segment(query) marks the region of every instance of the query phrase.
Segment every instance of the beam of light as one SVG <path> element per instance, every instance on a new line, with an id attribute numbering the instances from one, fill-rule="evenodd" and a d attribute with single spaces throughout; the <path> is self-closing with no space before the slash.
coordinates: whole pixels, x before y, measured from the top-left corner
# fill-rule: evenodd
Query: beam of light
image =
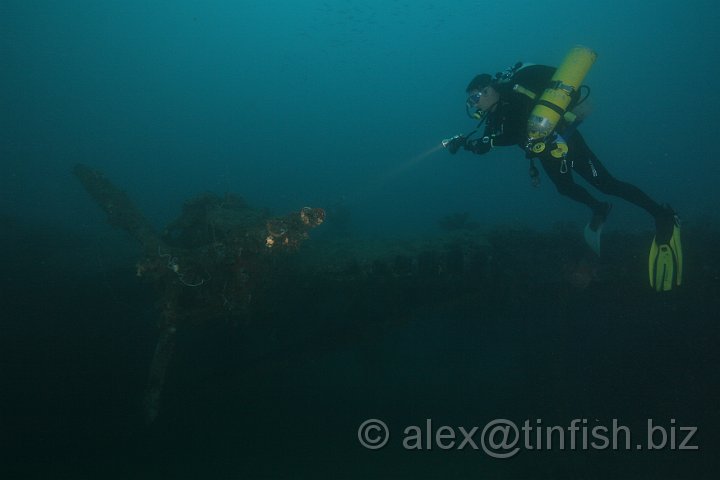
<path id="1" fill-rule="evenodd" d="M 419 154 L 387 171 L 381 174 L 375 183 L 375 188 L 380 187 L 389 181 L 412 169 L 426 159 L 445 147 L 440 143 Z"/>
<path id="2" fill-rule="evenodd" d="M 350 203 L 368 199 L 384 188 L 387 184 L 416 167 L 421 163 L 445 147 L 440 142 L 438 144 L 391 168 L 381 172 L 378 175 L 374 180 L 369 180 L 365 182 L 354 191 L 342 196 L 342 203 Z"/>

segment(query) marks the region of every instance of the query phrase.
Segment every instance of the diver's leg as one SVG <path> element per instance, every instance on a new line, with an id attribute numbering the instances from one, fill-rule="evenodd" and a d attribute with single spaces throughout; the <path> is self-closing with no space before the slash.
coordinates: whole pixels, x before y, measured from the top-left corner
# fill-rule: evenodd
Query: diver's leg
<path id="1" fill-rule="evenodd" d="M 561 161 L 549 155 L 543 155 L 540 159 L 542 167 L 561 195 L 566 196 L 578 202 L 585 204 L 594 212 L 601 208 L 605 204 L 595 198 L 583 187 L 574 182 L 571 169 L 565 172 L 561 172 Z"/>
<path id="2" fill-rule="evenodd" d="M 573 169 L 598 190 L 606 194 L 619 197 L 645 210 L 656 219 L 665 209 L 637 187 L 629 183 L 618 180 L 608 171 L 597 157 L 589 148 L 578 131 L 572 137 L 569 147 L 568 160 L 573 164 Z"/>
<path id="3" fill-rule="evenodd" d="M 565 171 L 561 170 L 561 160 L 554 158 L 550 155 L 544 155 L 541 159 L 541 163 L 544 169 L 557 188 L 558 192 L 588 206 L 592 212 L 592 217 L 590 221 L 586 226 L 584 230 L 584 238 L 589 247 L 599 256 L 600 254 L 600 237 L 603 225 L 611 208 L 610 204 L 600 201 L 595 198 L 584 188 L 574 182 L 572 175 L 572 168 Z"/>

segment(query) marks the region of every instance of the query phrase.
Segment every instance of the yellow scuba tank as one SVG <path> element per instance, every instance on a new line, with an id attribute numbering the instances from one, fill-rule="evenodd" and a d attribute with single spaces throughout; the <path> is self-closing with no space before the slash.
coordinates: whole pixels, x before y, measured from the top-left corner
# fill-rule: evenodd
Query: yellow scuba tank
<path id="1" fill-rule="evenodd" d="M 570 50 L 562 63 L 557 69 L 552 77 L 550 86 L 546 88 L 531 112 L 527 125 L 528 139 L 528 148 L 535 153 L 541 153 L 545 147 L 543 140 L 552 134 L 561 118 L 566 114 L 566 110 L 589 70 L 597 58 L 597 54 L 589 48 L 581 46 L 576 46 Z"/>

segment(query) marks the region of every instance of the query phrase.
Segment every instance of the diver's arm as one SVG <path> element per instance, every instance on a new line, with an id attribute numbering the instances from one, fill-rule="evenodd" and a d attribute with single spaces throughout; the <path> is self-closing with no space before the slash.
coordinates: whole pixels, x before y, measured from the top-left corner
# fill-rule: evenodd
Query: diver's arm
<path id="1" fill-rule="evenodd" d="M 470 139 L 467 139 L 463 146 L 464 149 L 476 154 L 481 155 L 488 153 L 494 147 L 494 130 L 486 123 L 482 136 Z"/>
<path id="2" fill-rule="evenodd" d="M 457 135 L 449 139 L 443 140 L 443 144 L 449 152 L 454 155 L 460 148 L 471 152 L 480 155 L 484 154 L 490 151 L 494 145 L 494 140 L 495 136 L 492 129 L 486 124 L 482 137 L 471 138 L 477 130 L 474 130 L 466 135 Z"/>
<path id="3" fill-rule="evenodd" d="M 463 146 L 464 149 L 476 154 L 481 155 L 488 153 L 493 147 L 493 140 L 492 136 L 486 135 L 479 138 L 467 140 Z"/>

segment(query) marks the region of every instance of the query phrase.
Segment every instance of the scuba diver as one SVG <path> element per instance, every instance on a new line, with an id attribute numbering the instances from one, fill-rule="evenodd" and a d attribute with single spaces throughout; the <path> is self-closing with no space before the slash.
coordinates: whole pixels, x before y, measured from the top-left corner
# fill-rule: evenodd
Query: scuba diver
<path id="1" fill-rule="evenodd" d="M 649 277 L 651 286 L 658 291 L 667 291 L 682 282 L 682 254 L 679 219 L 671 207 L 659 204 L 634 185 L 616 179 L 604 166 L 588 146 L 577 128 L 582 120 L 579 107 L 589 94 L 589 88 L 581 82 L 597 56 L 593 51 L 584 47 L 574 47 L 557 69 L 549 66 L 517 63 L 512 67 L 495 75 L 481 74 L 474 77 L 467 87 L 466 111 L 470 117 L 480 122 L 472 132 L 443 140 L 443 145 L 453 155 L 461 148 L 480 155 L 488 153 L 495 147 L 516 145 L 523 149 L 530 160 L 530 175 L 533 186 L 539 185 L 539 174 L 534 162 L 536 158 L 560 194 L 568 197 L 589 207 L 593 215 L 584 230 L 584 237 L 590 248 L 600 256 L 600 235 L 611 209 L 611 204 L 596 199 L 583 187 L 574 182 L 573 171 L 602 193 L 621 198 L 645 210 L 655 219 L 656 232 L 649 255 Z"/>

